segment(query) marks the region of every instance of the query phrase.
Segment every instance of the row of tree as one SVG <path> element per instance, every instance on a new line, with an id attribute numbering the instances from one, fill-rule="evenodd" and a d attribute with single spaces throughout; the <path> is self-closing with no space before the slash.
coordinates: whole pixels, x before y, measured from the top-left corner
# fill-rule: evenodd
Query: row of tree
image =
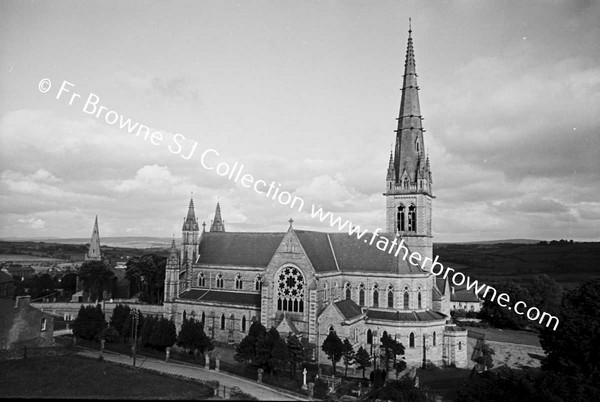
<path id="1" fill-rule="evenodd" d="M 103 339 L 109 342 L 116 342 L 120 340 L 125 343 L 130 342 L 135 329 L 138 333 L 137 340 L 140 346 L 162 350 L 175 344 L 190 352 L 194 353 L 196 357 L 213 349 L 212 341 L 204 332 L 202 322 L 184 318 L 179 334 L 177 334 L 175 323 L 171 320 L 161 317 L 150 316 L 146 317 L 139 311 L 135 312 L 127 305 L 118 304 L 114 309 L 108 326 L 100 305 L 92 306 L 81 306 L 78 315 L 73 323 L 73 334 L 79 338 L 91 340 Z"/>
<path id="2" fill-rule="evenodd" d="M 164 297 L 164 286 L 166 262 L 166 258 L 162 256 L 154 254 L 147 254 L 142 256 L 130 258 L 126 264 L 125 278 L 130 282 L 130 294 L 139 294 L 140 301 L 152 304 L 162 304 Z M 102 300 L 105 291 L 112 291 L 113 288 L 112 281 L 116 275 L 104 261 L 85 261 L 78 270 L 77 275 L 83 286 L 83 290 L 89 293 L 91 300 Z"/>

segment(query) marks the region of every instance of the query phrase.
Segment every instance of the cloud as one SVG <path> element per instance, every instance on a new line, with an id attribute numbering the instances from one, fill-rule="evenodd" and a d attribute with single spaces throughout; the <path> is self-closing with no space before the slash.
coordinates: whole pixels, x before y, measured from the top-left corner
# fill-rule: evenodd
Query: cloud
<path id="1" fill-rule="evenodd" d="M 32 217 L 28 218 L 20 218 L 16 221 L 23 224 L 27 224 L 29 228 L 34 229 L 43 229 L 45 228 L 45 224 L 44 220 L 37 218 Z"/>
<path id="2" fill-rule="evenodd" d="M 181 101 L 196 104 L 200 103 L 200 95 L 199 91 L 188 78 L 184 77 L 165 78 L 154 75 L 150 72 L 141 70 L 129 71 L 122 69 L 115 73 L 115 77 L 117 81 L 136 93 L 145 96 L 151 96 L 161 101 Z"/>

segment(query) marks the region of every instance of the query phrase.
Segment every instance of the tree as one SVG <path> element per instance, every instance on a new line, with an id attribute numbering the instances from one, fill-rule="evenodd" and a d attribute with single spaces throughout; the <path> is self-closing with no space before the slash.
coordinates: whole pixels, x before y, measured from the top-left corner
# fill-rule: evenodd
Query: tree
<path id="1" fill-rule="evenodd" d="M 70 294 L 72 294 L 76 292 L 77 279 L 77 274 L 72 272 L 64 275 L 60 278 L 60 280 L 59 287 L 66 291 Z"/>
<path id="2" fill-rule="evenodd" d="M 334 330 L 331 330 L 323 343 L 321 348 L 326 354 L 332 363 L 333 374 L 336 375 L 336 363 L 339 362 L 342 356 L 343 348 L 344 348 L 343 343 Z"/>
<path id="3" fill-rule="evenodd" d="M 256 350 L 255 365 L 263 368 L 266 372 L 273 373 L 273 369 L 276 369 L 277 361 L 273 357 L 274 347 L 278 344 L 281 339 L 278 331 L 272 326 L 267 333 L 259 335 L 256 345 Z M 277 353 L 280 353 L 278 349 Z"/>
<path id="4" fill-rule="evenodd" d="M 493 360 L 493 356 L 495 353 L 494 349 L 490 347 L 487 343 L 483 342 L 481 346 L 481 355 L 476 358 L 474 362 L 481 364 L 486 370 L 494 367 Z"/>
<path id="5" fill-rule="evenodd" d="M 560 307 L 562 298 L 562 288 L 554 279 L 547 275 L 543 274 L 535 278 L 531 287 L 531 297 L 534 304 L 538 309 L 554 314 Z"/>
<path id="6" fill-rule="evenodd" d="M 81 306 L 77 316 L 73 323 L 73 334 L 79 338 L 91 340 L 95 338 L 106 326 L 106 322 L 100 305 L 99 304 L 95 306 Z"/>
<path id="7" fill-rule="evenodd" d="M 581 381 L 600 384 L 600 330 L 600 277 L 566 293 L 562 300 L 562 306 L 557 313 L 561 321 L 556 328 L 552 325 L 542 331 L 540 337 L 540 343 L 547 355 L 546 359 L 542 361 L 542 366 L 545 370 L 554 371 L 563 375 L 579 377 Z"/>
<path id="8" fill-rule="evenodd" d="M 104 290 L 109 289 L 109 281 L 114 277 L 114 273 L 107 267 L 103 261 L 85 261 L 78 270 L 78 277 L 83 283 L 83 290 L 89 292 L 91 300 L 102 300 Z"/>
<path id="9" fill-rule="evenodd" d="M 150 346 L 150 338 L 152 334 L 155 330 L 155 327 L 158 321 L 157 317 L 152 316 L 148 316 L 144 321 L 140 333 L 140 337 L 141 345 L 145 347 Z"/>
<path id="10" fill-rule="evenodd" d="M 348 366 L 354 363 L 355 359 L 355 354 L 354 349 L 352 345 L 348 339 L 346 338 L 343 342 L 343 346 L 342 355 L 345 368 L 345 377 L 347 377 Z"/>
<path id="11" fill-rule="evenodd" d="M 402 402 L 424 402 L 428 401 L 426 393 L 420 389 L 415 387 L 413 382 L 410 378 L 405 378 L 400 380 L 390 381 L 372 397 L 372 399 Z"/>
<path id="12" fill-rule="evenodd" d="M 494 286 L 497 291 L 497 295 L 504 293 L 510 295 L 510 302 L 507 303 L 507 307 L 502 307 L 496 302 L 497 296 L 493 301 L 486 299 L 480 314 L 480 317 L 484 319 L 495 327 L 505 329 L 503 328 L 520 330 L 525 329 L 532 323 L 523 315 L 519 315 L 514 312 L 514 304 L 520 301 L 525 302 L 529 307 L 534 305 L 528 290 L 514 281 L 510 280 L 501 282 Z M 489 293 L 493 296 L 493 291 Z"/>
<path id="13" fill-rule="evenodd" d="M 111 343 L 116 342 L 116 341 L 119 337 L 119 333 L 114 327 L 110 326 L 105 328 L 97 335 L 98 340 L 99 339 L 103 339 L 107 342 Z"/>
<path id="14" fill-rule="evenodd" d="M 125 321 L 123 327 L 123 334 L 122 332 L 124 342 L 126 342 L 133 336 L 134 320 L 134 315 L 132 310 L 129 316 Z M 139 335 L 143 326 L 145 319 L 141 311 L 138 310 L 137 315 L 138 316 L 137 323 L 137 335 L 139 340 Z"/>
<path id="15" fill-rule="evenodd" d="M 177 340 L 177 336 L 176 329 L 175 325 L 173 321 L 163 317 L 160 317 L 155 323 L 151 334 L 149 340 L 149 344 L 156 349 L 163 350 L 167 347 L 172 346 Z"/>
<path id="16" fill-rule="evenodd" d="M 127 305 L 117 304 L 114 309 L 111 317 L 110 324 L 113 327 L 118 331 L 120 335 L 123 335 L 123 330 L 125 325 L 127 321 L 131 319 L 131 308 Z"/>
<path id="17" fill-rule="evenodd" d="M 186 348 L 186 350 L 193 350 L 195 358 L 198 358 L 198 352 L 202 354 L 213 349 L 214 347 L 211 340 L 204 332 L 202 322 L 196 321 L 192 318 L 188 319 L 186 318 L 183 322 L 177 338 L 177 345 Z"/>
<path id="18" fill-rule="evenodd" d="M 371 358 L 368 352 L 361 346 L 356 353 L 355 358 L 355 360 L 358 366 L 358 368 L 362 370 L 362 376 L 364 380 L 365 378 L 365 370 L 370 367 L 371 367 Z"/>
<path id="19" fill-rule="evenodd" d="M 164 297 L 164 286 L 166 262 L 166 257 L 153 254 L 147 254 L 140 257 L 133 257 L 127 262 L 126 277 L 130 282 L 132 286 L 132 294 L 140 292 L 140 301 L 155 304 L 162 304 Z"/>
<path id="20" fill-rule="evenodd" d="M 237 361 L 244 362 L 253 361 L 256 357 L 256 347 L 258 339 L 261 335 L 266 334 L 266 330 L 264 326 L 258 321 L 254 321 L 251 325 L 249 329 L 248 333 L 236 347 L 236 352 L 233 358 Z"/>
<path id="21" fill-rule="evenodd" d="M 279 336 L 274 340 L 271 352 L 271 357 L 269 361 L 270 366 L 274 368 L 276 375 L 279 370 L 285 367 L 288 357 L 288 349 L 285 340 Z M 272 329 L 276 331 L 273 327 Z"/>
<path id="22" fill-rule="evenodd" d="M 395 367 L 398 354 L 399 355 L 404 355 L 405 349 L 403 345 L 395 339 L 391 338 L 384 330 L 383 336 L 380 338 L 381 344 L 381 356 L 385 364 L 385 372 L 389 371 L 389 364 L 391 360 L 393 363 L 392 367 Z"/>
<path id="23" fill-rule="evenodd" d="M 292 379 L 296 374 L 296 370 L 298 364 L 304 361 L 304 348 L 301 342 L 295 334 L 289 333 L 286 341 L 288 352 L 288 356 L 291 366 L 291 372 Z"/>

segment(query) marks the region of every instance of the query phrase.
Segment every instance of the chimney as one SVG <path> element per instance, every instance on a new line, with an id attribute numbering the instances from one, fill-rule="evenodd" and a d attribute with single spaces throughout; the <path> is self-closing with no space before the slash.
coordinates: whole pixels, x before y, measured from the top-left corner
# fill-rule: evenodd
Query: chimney
<path id="1" fill-rule="evenodd" d="M 19 308 L 19 309 L 28 307 L 30 306 L 31 296 L 27 295 L 29 296 L 18 296 L 16 299 L 15 308 Z"/>

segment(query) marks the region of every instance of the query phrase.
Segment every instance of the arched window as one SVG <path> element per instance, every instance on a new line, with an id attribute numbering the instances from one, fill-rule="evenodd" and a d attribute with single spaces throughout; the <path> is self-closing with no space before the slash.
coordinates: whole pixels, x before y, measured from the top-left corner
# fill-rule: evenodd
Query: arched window
<path id="1" fill-rule="evenodd" d="M 244 332 L 246 331 L 246 318 L 247 317 L 243 316 L 241 322 L 241 331 Z"/>
<path id="2" fill-rule="evenodd" d="M 224 313 L 223 315 L 222 313 L 221 318 L 220 329 L 223 330 L 225 330 L 225 321 L 226 321 Z"/>
<path id="3" fill-rule="evenodd" d="M 387 291 L 387 307 L 389 308 L 393 308 L 394 306 L 394 290 L 392 285 L 389 285 Z"/>
<path id="4" fill-rule="evenodd" d="M 47 321 L 47 319 L 46 318 L 42 318 L 41 321 L 41 329 L 39 330 L 43 331 L 46 331 Z"/>
<path id="5" fill-rule="evenodd" d="M 329 298 L 329 291 L 327 282 L 325 282 L 323 288 L 323 297 L 326 302 Z"/>
<path id="6" fill-rule="evenodd" d="M 359 287 L 359 304 L 360 306 L 364 306 L 365 304 L 365 289 L 364 284 L 361 283 Z"/>
<path id="7" fill-rule="evenodd" d="M 235 278 L 235 288 L 239 290 L 241 290 L 243 286 L 243 282 L 240 274 L 237 274 Z"/>
<path id="8" fill-rule="evenodd" d="M 201 287 L 205 287 L 206 285 L 206 280 L 205 275 L 202 271 L 198 276 L 198 286 Z"/>
<path id="9" fill-rule="evenodd" d="M 367 344 L 372 344 L 373 342 L 373 335 L 371 330 L 369 329 L 367 332 Z"/>
<path id="10" fill-rule="evenodd" d="M 458 350 L 462 350 L 462 343 L 463 342 L 459 341 L 458 346 Z"/>
<path id="11" fill-rule="evenodd" d="M 417 228 L 416 213 L 416 208 L 415 206 L 411 204 L 408 209 L 408 225 L 407 230 L 409 231 L 416 232 Z"/>
<path id="12" fill-rule="evenodd" d="M 420 145 L 418 139 L 417 139 L 415 143 L 416 147 L 416 150 L 417 154 L 420 153 Z"/>
<path id="13" fill-rule="evenodd" d="M 410 309 L 409 308 L 409 294 L 408 290 L 405 289 L 403 297 L 403 308 L 406 310 Z"/>
<path id="14" fill-rule="evenodd" d="M 432 345 L 435 346 L 436 346 L 436 332 L 433 332 Z"/>
<path id="15" fill-rule="evenodd" d="M 230 329 L 233 330 L 235 329 L 235 319 L 234 314 L 231 314 L 230 317 Z"/>
<path id="16" fill-rule="evenodd" d="M 277 310 L 281 311 L 298 312 L 304 312 L 304 290 L 305 284 L 303 275 L 300 270 L 294 267 L 284 267 L 279 273 L 277 278 L 278 282 L 278 288 L 277 293 L 278 297 L 277 304 Z"/>
<path id="17" fill-rule="evenodd" d="M 376 283 L 373 287 L 373 292 L 372 297 L 373 295 L 373 301 L 372 303 L 373 307 L 379 307 L 379 295 L 378 286 Z"/>
<path id="18" fill-rule="evenodd" d="M 216 277 L 216 287 L 219 288 L 223 288 L 224 281 L 223 280 L 223 275 L 219 273 Z"/>
<path id="19" fill-rule="evenodd" d="M 409 182 L 408 178 L 405 177 L 403 181 L 403 185 L 404 189 L 408 189 L 409 187 Z"/>
<path id="20" fill-rule="evenodd" d="M 405 209 L 404 205 L 400 204 L 398 207 L 397 216 L 397 227 L 398 231 L 405 231 Z"/>
<path id="21" fill-rule="evenodd" d="M 329 333 L 335 332 L 335 330 L 333 326 L 331 325 L 329 328 Z"/>
<path id="22" fill-rule="evenodd" d="M 414 333 L 411 332 L 409 336 L 409 347 L 414 348 L 415 346 L 415 338 Z"/>
<path id="23" fill-rule="evenodd" d="M 332 299 L 335 301 L 337 301 L 339 297 L 339 286 L 337 282 L 338 281 L 334 281 L 333 291 L 332 295 Z"/>
<path id="24" fill-rule="evenodd" d="M 261 291 L 262 289 L 262 277 L 259 275 L 258 275 L 255 280 L 255 290 L 257 291 Z"/>
<path id="25" fill-rule="evenodd" d="M 185 320 L 186 320 L 186 311 L 184 310 L 182 314 L 182 319 Z"/>
<path id="26" fill-rule="evenodd" d="M 201 322 L 203 327 L 205 324 L 205 314 L 203 310 L 201 317 Z"/>
<path id="27" fill-rule="evenodd" d="M 419 290 L 418 297 L 418 308 L 421 309 L 422 307 L 422 298 L 421 293 Z"/>
<path id="28" fill-rule="evenodd" d="M 351 298 L 351 285 L 348 281 L 345 285 L 345 299 L 350 300 Z"/>

